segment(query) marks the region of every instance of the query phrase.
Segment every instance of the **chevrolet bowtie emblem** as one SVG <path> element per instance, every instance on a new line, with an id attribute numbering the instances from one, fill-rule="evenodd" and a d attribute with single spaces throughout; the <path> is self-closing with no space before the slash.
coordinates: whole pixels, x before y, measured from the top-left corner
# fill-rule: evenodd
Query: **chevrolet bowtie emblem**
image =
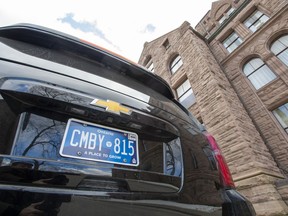
<path id="1" fill-rule="evenodd" d="M 106 111 L 120 115 L 120 113 L 124 113 L 125 114 L 130 115 L 132 111 L 128 108 L 118 103 L 113 101 L 107 100 L 94 99 L 90 104 L 96 106 L 106 108 Z"/>

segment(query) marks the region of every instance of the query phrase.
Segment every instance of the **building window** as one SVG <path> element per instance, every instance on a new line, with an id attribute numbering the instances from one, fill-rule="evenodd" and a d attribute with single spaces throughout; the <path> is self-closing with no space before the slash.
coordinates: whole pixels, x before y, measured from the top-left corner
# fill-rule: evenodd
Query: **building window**
<path id="1" fill-rule="evenodd" d="M 220 20 L 219 21 L 218 20 L 219 24 L 221 24 L 228 18 L 226 16 L 222 16 Z"/>
<path id="2" fill-rule="evenodd" d="M 164 47 L 167 51 L 169 49 L 171 45 L 170 44 L 168 39 L 167 38 L 163 44 Z"/>
<path id="3" fill-rule="evenodd" d="M 151 64 L 147 66 L 147 69 L 153 73 L 154 73 L 154 65 L 151 61 Z"/>
<path id="4" fill-rule="evenodd" d="M 183 64 L 183 62 L 180 56 L 178 54 L 172 61 L 170 65 L 170 70 L 172 73 L 173 75 Z"/>
<path id="5" fill-rule="evenodd" d="M 285 104 L 272 111 L 273 114 L 279 122 L 283 128 L 286 132 L 287 134 L 288 132 L 288 103 Z"/>
<path id="6" fill-rule="evenodd" d="M 257 90 L 261 88 L 263 86 L 270 82 L 276 78 L 276 76 L 264 62 L 259 58 L 254 58 L 245 64 L 243 68 L 243 71 L 247 77 L 251 82 L 253 85 Z"/>
<path id="7" fill-rule="evenodd" d="M 229 18 L 229 17 L 235 9 L 236 8 L 230 8 L 228 12 L 227 10 L 227 13 L 222 16 L 219 20 L 220 21 L 218 21 L 220 25 L 227 19 Z"/>
<path id="8" fill-rule="evenodd" d="M 288 66 L 288 35 L 286 35 L 281 37 L 274 42 L 271 47 L 271 50 L 284 64 Z"/>
<path id="9" fill-rule="evenodd" d="M 153 73 L 154 73 L 154 65 L 152 61 L 152 59 L 150 56 L 146 62 L 147 62 L 145 65 L 146 68 Z"/>
<path id="10" fill-rule="evenodd" d="M 233 52 L 242 42 L 242 39 L 234 32 L 228 36 L 223 42 L 224 47 L 226 48 L 229 53 Z"/>
<path id="11" fill-rule="evenodd" d="M 256 10 L 244 21 L 244 25 L 248 28 L 253 32 L 254 32 L 258 29 L 266 22 L 269 20 L 269 17 L 264 14 L 261 12 L 257 10 Z"/>
<path id="12" fill-rule="evenodd" d="M 188 108 L 196 102 L 195 95 L 194 97 L 193 91 L 190 84 L 189 80 L 187 79 L 176 89 L 178 101 L 186 108 Z"/>

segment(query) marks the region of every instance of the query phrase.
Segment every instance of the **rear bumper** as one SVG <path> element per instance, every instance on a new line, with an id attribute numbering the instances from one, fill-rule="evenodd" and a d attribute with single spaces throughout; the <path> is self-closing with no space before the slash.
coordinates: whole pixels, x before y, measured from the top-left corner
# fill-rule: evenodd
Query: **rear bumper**
<path id="1" fill-rule="evenodd" d="M 204 215 L 223 216 L 254 216 L 255 212 L 250 202 L 234 190 L 226 190 L 224 193 L 225 202 L 222 207 L 217 207 L 193 204 L 185 204 L 170 200 L 165 199 L 161 199 L 161 194 L 151 197 L 144 194 L 136 197 L 125 194 L 113 196 L 112 194 L 94 191 L 82 191 L 55 189 L 48 188 L 5 185 L 0 185 L 0 215 L 4 215 L 15 216 L 28 210 L 36 212 L 36 215 L 58 215 L 77 215 L 81 212 L 82 215 L 128 215 L 163 215 L 172 216 L 196 215 L 200 216 Z"/>
<path id="2" fill-rule="evenodd" d="M 223 206 L 223 211 L 222 215 L 225 216 L 252 216 L 256 215 L 255 211 L 251 203 L 244 197 L 236 191 L 234 190 L 225 190 L 224 195 L 225 202 L 224 203 L 222 206 Z"/>

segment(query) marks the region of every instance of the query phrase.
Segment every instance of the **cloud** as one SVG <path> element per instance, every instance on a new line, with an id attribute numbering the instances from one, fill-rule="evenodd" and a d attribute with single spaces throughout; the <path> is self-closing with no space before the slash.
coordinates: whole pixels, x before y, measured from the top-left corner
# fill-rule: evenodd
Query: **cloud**
<path id="1" fill-rule="evenodd" d="M 141 33 L 154 33 L 156 29 L 156 27 L 152 24 L 147 24 L 143 30 L 142 29 Z"/>
<path id="2" fill-rule="evenodd" d="M 67 13 L 64 18 L 58 18 L 57 20 L 62 22 L 63 23 L 67 23 L 73 28 L 77 30 L 79 30 L 85 33 L 91 33 L 98 37 L 102 39 L 109 44 L 114 46 L 115 48 L 120 49 L 115 45 L 107 38 L 102 30 L 97 27 L 97 23 L 95 22 L 82 21 L 78 21 L 74 19 L 74 14 L 72 13 Z"/>

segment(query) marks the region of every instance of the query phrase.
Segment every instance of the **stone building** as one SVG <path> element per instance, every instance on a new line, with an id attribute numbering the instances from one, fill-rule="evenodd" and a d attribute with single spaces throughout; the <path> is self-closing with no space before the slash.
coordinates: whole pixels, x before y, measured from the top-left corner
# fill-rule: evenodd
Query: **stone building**
<path id="1" fill-rule="evenodd" d="M 150 42 L 146 42 L 139 60 L 139 63 L 166 80 L 175 92 L 175 96 L 184 106 L 188 108 L 217 140 L 227 161 L 237 188 L 240 192 L 250 199 L 259 215 L 288 215 L 288 81 L 288 0 L 220 0 L 212 3 L 211 8 L 194 29 L 186 21 L 178 28 Z"/>

